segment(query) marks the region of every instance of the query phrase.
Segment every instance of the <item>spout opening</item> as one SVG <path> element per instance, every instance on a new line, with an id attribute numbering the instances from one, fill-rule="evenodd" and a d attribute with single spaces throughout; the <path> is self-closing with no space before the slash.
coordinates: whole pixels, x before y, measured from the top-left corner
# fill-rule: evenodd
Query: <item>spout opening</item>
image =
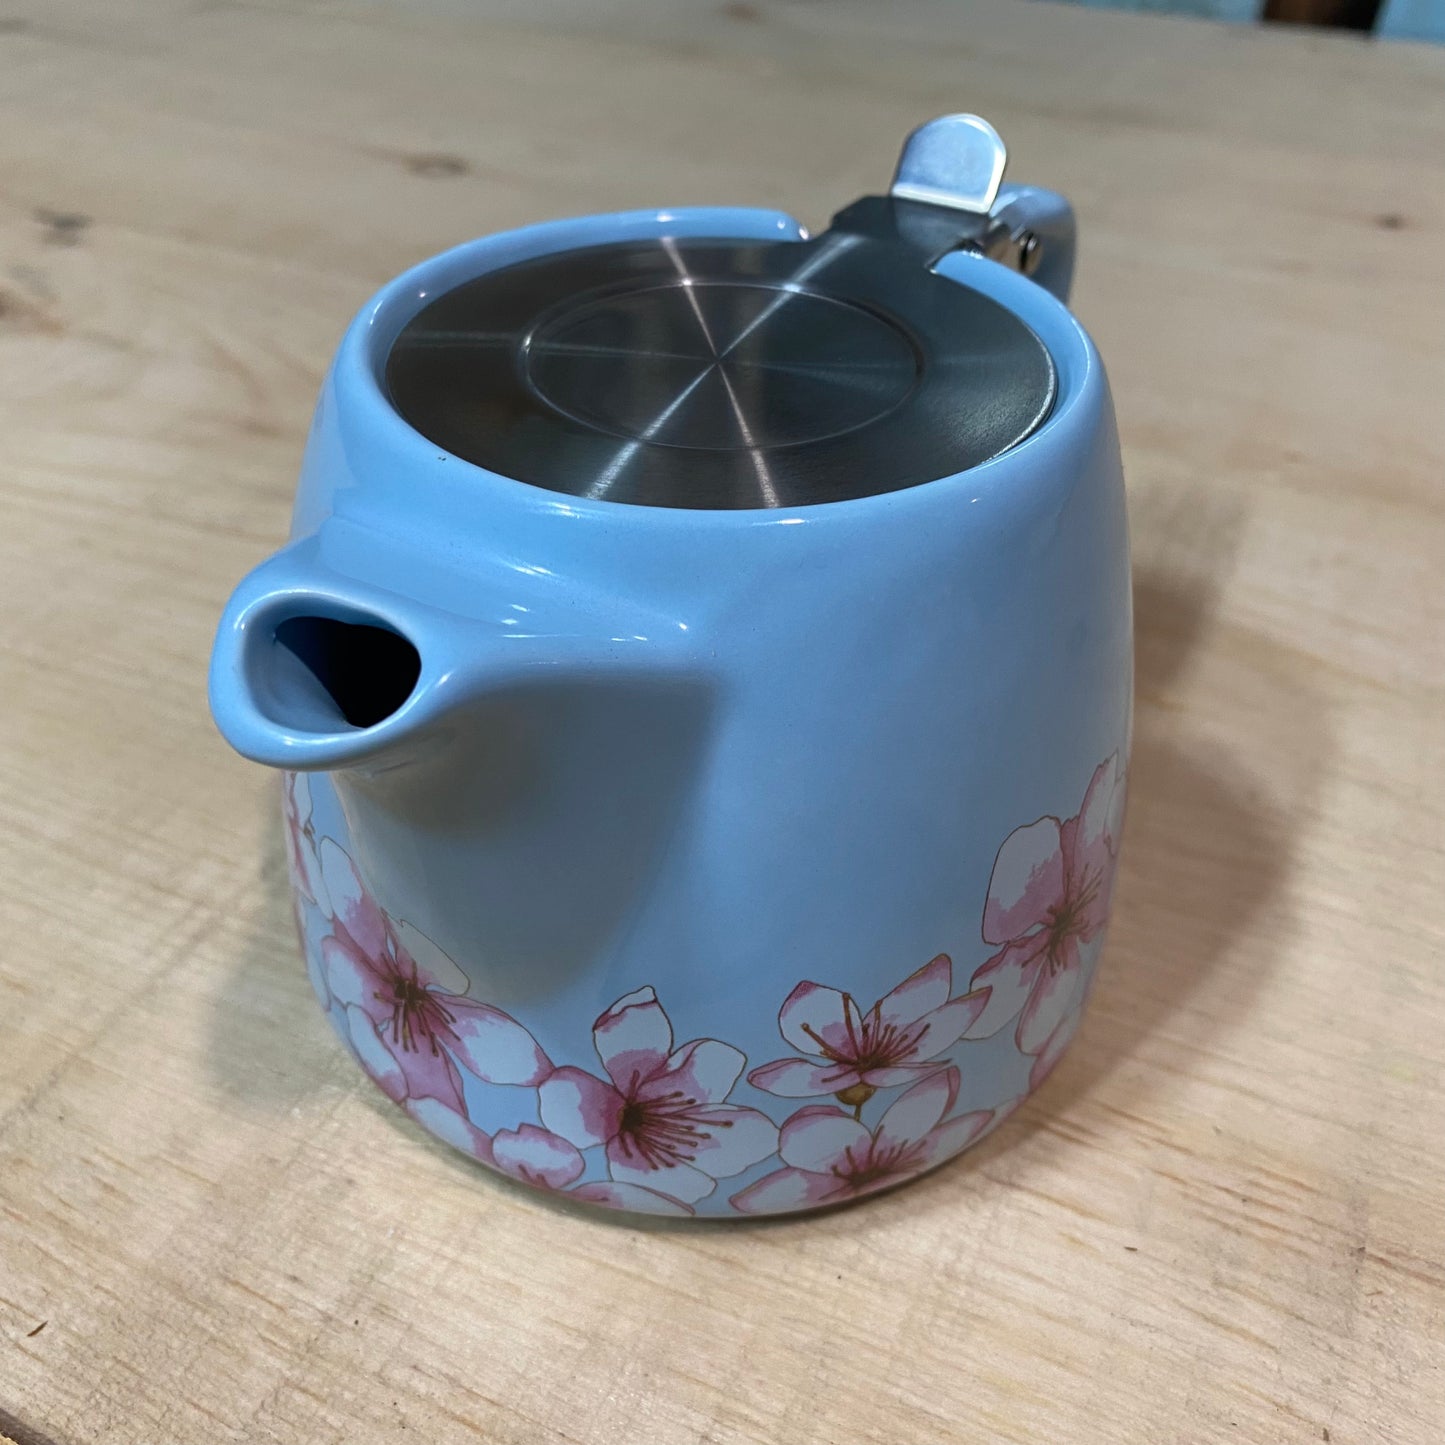
<path id="1" fill-rule="evenodd" d="M 272 722 L 294 733 L 326 734 L 372 728 L 398 712 L 413 694 L 421 672 L 420 653 L 408 639 L 375 617 L 295 614 L 283 618 L 254 640 L 248 667 L 253 695 L 260 711 Z"/>

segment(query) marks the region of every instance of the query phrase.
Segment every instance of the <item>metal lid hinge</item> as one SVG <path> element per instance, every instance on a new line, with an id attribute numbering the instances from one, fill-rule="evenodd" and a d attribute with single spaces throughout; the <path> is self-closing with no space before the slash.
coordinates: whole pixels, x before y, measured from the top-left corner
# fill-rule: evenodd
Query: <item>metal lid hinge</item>
<path id="1" fill-rule="evenodd" d="M 1007 160 L 1007 147 L 996 130 L 982 117 L 971 114 L 955 114 L 938 118 L 915 129 L 906 139 L 889 193 L 895 202 L 917 203 L 954 213 L 955 223 L 963 222 L 956 243 L 938 254 L 957 249 L 971 249 L 1031 276 L 1044 260 L 1043 238 L 1025 222 L 996 213 Z"/>

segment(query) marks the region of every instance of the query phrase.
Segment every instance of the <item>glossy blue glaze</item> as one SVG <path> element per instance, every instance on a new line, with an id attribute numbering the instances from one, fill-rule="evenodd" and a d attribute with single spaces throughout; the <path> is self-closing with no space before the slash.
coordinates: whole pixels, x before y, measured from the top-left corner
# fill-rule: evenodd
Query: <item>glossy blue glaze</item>
<path id="1" fill-rule="evenodd" d="M 354 321 L 327 376 L 306 451 L 290 544 L 241 583 L 222 620 L 211 671 L 211 706 L 224 736 L 248 758 L 311 775 L 308 839 L 346 850 L 380 908 L 456 962 L 471 997 L 523 1024 L 553 1065 L 603 1075 L 592 1027 L 618 1000 L 650 986 L 670 1020 L 674 1042 L 720 1039 L 747 1057 L 726 1103 L 782 1122 L 808 1104 L 856 1113 L 871 1131 L 906 1085 L 879 1085 L 864 1101 L 778 1097 L 748 1082 L 749 1071 L 799 1051 L 779 1035 L 779 1007 L 803 979 L 848 992 L 865 1010 L 939 953 L 951 956 L 954 997 L 992 954 L 980 924 L 998 849 L 1023 824 L 1075 815 L 1100 763 L 1127 758 L 1132 683 L 1129 567 L 1124 492 L 1108 385 L 1092 342 L 1058 298 L 994 262 L 960 252 L 938 269 L 1014 310 L 1044 341 L 1057 367 L 1060 394 L 1050 420 L 1011 452 L 961 475 L 868 498 L 795 509 L 709 512 L 592 502 L 526 486 L 439 452 L 391 411 L 378 380 L 391 339 L 428 298 L 483 270 L 554 250 L 648 234 L 799 238 L 797 222 L 767 210 L 690 210 L 583 218 L 478 240 L 426 262 L 387 285 Z M 375 727 L 355 729 L 279 669 L 274 627 L 294 615 L 381 623 L 412 641 L 422 662 L 415 691 Z M 990 1128 L 1042 1072 L 1009 1027 L 950 1045 L 933 1062 L 960 1071 L 948 1117 L 991 1111 Z M 486 1137 L 560 1120 L 567 1111 L 542 1086 L 484 1082 L 463 1067 L 464 1112 Z M 785 1148 L 684 1202 L 699 1214 L 733 1215 L 731 1198 L 789 1166 Z M 303 890 L 302 920 L 317 988 L 347 1038 L 346 1011 L 327 983 L 322 941 L 336 926 Z M 617 1177 L 615 1144 L 582 1149 L 581 1185 Z M 455 1131 L 429 1104 L 412 1111 L 458 1143 Z M 643 1195 L 605 1199 L 601 1202 L 653 1208 Z M 1101 938 L 1082 950 L 1087 973 Z"/>

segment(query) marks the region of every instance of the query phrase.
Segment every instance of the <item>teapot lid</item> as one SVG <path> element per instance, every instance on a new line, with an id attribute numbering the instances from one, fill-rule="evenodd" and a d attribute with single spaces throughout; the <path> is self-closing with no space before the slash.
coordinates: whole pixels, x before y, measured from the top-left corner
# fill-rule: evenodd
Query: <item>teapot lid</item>
<path id="1" fill-rule="evenodd" d="M 808 240 L 653 239 L 597 245 L 545 255 L 482 274 L 429 302 L 400 332 L 386 360 L 386 382 L 393 404 L 411 426 L 445 451 L 502 475 L 559 493 L 642 505 L 719 509 L 788 507 L 851 499 L 915 486 L 974 467 L 1022 442 L 1048 418 L 1057 388 L 1053 363 L 1042 341 L 1016 314 L 969 286 L 935 273 L 932 262 L 962 247 L 1014 260 L 1025 270 L 1028 246 L 998 230 L 987 213 L 1002 172 L 1002 142 L 975 117 L 949 117 L 981 125 L 1000 151 L 983 209 L 919 182 L 906 151 L 891 195 L 863 199 L 836 215 L 829 231 Z M 973 170 L 982 143 L 971 128 Z"/>

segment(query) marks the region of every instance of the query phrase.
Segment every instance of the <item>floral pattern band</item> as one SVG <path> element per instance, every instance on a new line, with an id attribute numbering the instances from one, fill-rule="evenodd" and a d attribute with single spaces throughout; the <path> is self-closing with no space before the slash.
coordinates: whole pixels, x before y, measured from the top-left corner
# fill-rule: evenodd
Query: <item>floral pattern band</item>
<path id="1" fill-rule="evenodd" d="M 1126 782 L 1116 754 L 1096 767 L 1077 813 L 1063 820 L 1049 815 L 1012 831 L 997 852 L 982 913 L 981 938 L 994 952 L 956 993 L 953 961 L 941 953 L 867 1006 L 837 987 L 802 979 L 781 1003 L 777 1027 L 791 1054 L 753 1066 L 731 1043 L 708 1037 L 677 1041 L 668 1013 L 650 985 L 619 997 L 592 1025 L 592 1062 L 555 1064 L 522 1021 L 474 997 L 466 974 L 423 933 L 381 908 L 346 850 L 331 836 L 317 836 L 307 776 L 290 772 L 283 783 L 287 850 L 298 921 L 313 985 L 339 1034 L 372 1080 L 420 1124 L 480 1162 L 538 1189 L 613 1208 L 664 1215 L 774 1214 L 853 1200 L 913 1178 L 983 1137 L 1047 1077 L 1076 1031 L 1108 913 L 1118 856 Z M 1012 1025 L 1013 1046 L 1028 1064 L 1027 1087 L 993 1108 L 956 1110 L 971 1042 L 991 1038 Z M 533 1121 L 486 1132 L 467 1102 L 488 1088 L 524 1094 Z M 735 1096 L 742 1079 L 761 1095 L 798 1104 L 781 1121 Z M 308 947 L 308 923 L 320 932 L 319 948 Z"/>

